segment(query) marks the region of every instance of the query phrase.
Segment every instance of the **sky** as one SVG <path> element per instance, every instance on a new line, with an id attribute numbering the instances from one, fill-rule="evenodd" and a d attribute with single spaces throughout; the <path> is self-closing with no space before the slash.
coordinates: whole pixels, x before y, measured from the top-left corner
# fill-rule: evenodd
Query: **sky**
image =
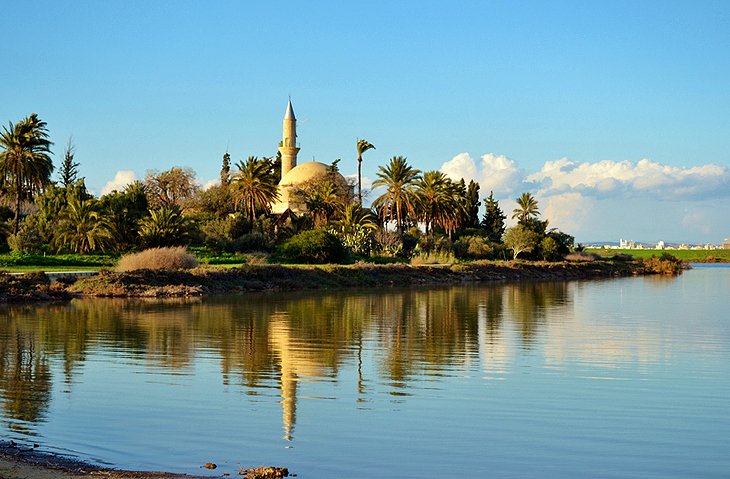
<path id="1" fill-rule="evenodd" d="M 368 186 L 391 157 L 401 155 L 420 171 L 441 170 L 453 178 L 479 181 L 483 197 L 493 193 L 509 217 L 519 194 L 528 190 L 537 197 L 543 217 L 581 242 L 630 240 L 720 244 L 730 233 L 730 1 L 474 1 L 267 2 L 119 1 L 5 2 L 1 18 L 0 123 L 4 126 L 35 112 L 48 123 L 57 166 L 70 137 L 89 190 L 98 195 L 145 176 L 147 171 L 190 166 L 203 186 L 219 177 L 222 156 L 227 150 L 234 160 L 275 154 L 287 101 L 290 96 L 298 119 L 299 161 L 339 162 L 345 176 L 357 173 L 355 142 L 362 137 L 377 146 L 364 154 L 363 181 Z"/>

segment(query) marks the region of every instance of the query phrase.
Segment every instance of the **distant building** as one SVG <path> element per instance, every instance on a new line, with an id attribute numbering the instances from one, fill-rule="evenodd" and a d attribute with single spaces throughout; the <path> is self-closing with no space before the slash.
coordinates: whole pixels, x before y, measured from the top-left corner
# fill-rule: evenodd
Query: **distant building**
<path id="1" fill-rule="evenodd" d="M 665 243 L 664 241 L 659 241 L 657 244 L 655 249 L 659 250 L 663 250 L 666 248 Z"/>
<path id="2" fill-rule="evenodd" d="M 730 238 L 725 238 L 722 245 L 723 249 L 730 249 Z"/>

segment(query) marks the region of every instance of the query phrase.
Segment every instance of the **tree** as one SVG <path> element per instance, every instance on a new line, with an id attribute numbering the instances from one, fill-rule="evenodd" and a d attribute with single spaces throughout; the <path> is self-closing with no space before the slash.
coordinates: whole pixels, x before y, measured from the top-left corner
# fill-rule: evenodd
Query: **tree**
<path id="1" fill-rule="evenodd" d="M 183 216 L 179 207 L 173 205 L 171 206 L 163 206 L 157 209 L 150 210 L 149 215 L 140 221 L 140 225 L 139 234 L 145 247 L 162 247 L 183 245 L 187 242 L 190 232 L 190 225 L 187 219 Z"/>
<path id="2" fill-rule="evenodd" d="M 375 200 L 373 204 L 382 220 L 395 221 L 399 231 L 403 232 L 406 217 L 410 214 L 415 214 L 416 208 L 416 197 L 414 187 L 415 182 L 420 179 L 420 170 L 412 168 L 407 162 L 406 156 L 394 156 L 386 167 L 380 167 L 377 175 L 378 179 L 373 183 L 373 187 L 386 187 L 386 192 Z"/>
<path id="3" fill-rule="evenodd" d="M 230 155 L 227 151 L 223 156 L 222 166 L 220 176 L 220 183 L 222 187 L 227 187 L 230 182 Z"/>
<path id="4" fill-rule="evenodd" d="M 530 218 L 535 218 L 540 215 L 537 201 L 531 193 L 525 191 L 517 200 L 518 208 L 514 209 L 513 212 L 512 219 L 517 218 L 520 224 L 526 224 Z"/>
<path id="5" fill-rule="evenodd" d="M 50 184 L 50 178 L 53 171 L 50 148 L 52 144 L 48 139 L 47 124 L 38 118 L 37 113 L 33 113 L 16 124 L 9 122 L 9 127 L 4 127 L 0 139 L 0 182 L 11 190 L 15 196 L 15 212 L 13 233 L 17 234 L 19 226 L 20 210 L 22 199 L 31 199 L 33 194 L 42 190 L 46 185 Z"/>
<path id="6" fill-rule="evenodd" d="M 110 244 L 113 249 L 118 252 L 127 250 L 138 244 L 140 239 L 139 234 L 140 220 L 149 215 L 148 206 L 148 200 L 141 182 L 135 181 L 125 187 L 122 192 L 114 191 L 101 197 L 99 201 L 99 209 L 104 217 L 110 234 Z"/>
<path id="7" fill-rule="evenodd" d="M 339 209 L 343 209 L 343 198 L 340 190 L 332 179 L 325 177 L 328 175 L 323 175 L 306 183 L 295 189 L 292 195 L 306 207 L 307 212 L 311 215 L 314 226 L 318 227 L 326 225 Z"/>
<path id="8" fill-rule="evenodd" d="M 247 160 L 238 162 L 237 166 L 239 170 L 234 176 L 232 180 L 233 195 L 236 206 L 241 206 L 246 213 L 252 227 L 259 211 L 269 212 L 273 202 L 279 198 L 278 186 L 275 180 L 272 161 L 268 158 L 260 159 L 254 156 L 249 156 Z"/>
<path id="9" fill-rule="evenodd" d="M 458 183 L 463 190 L 465 186 L 465 194 L 462 209 L 464 213 L 464 217 L 462 221 L 462 226 L 466 228 L 478 228 L 480 224 L 479 217 L 479 208 L 481 205 L 479 198 L 479 192 L 480 188 L 479 183 L 471 180 L 466 188 L 463 179 Z"/>
<path id="10" fill-rule="evenodd" d="M 493 198 L 493 191 L 490 191 L 490 195 L 485 202 L 485 214 L 482 220 L 482 226 L 486 229 L 487 235 L 492 242 L 500 242 L 505 230 L 505 226 L 504 221 L 506 218 L 499 206 L 499 202 Z"/>
<path id="11" fill-rule="evenodd" d="M 523 252 L 530 252 L 535 248 L 540 240 L 540 236 L 523 225 L 519 224 L 510 228 L 507 228 L 502 238 L 503 242 L 508 248 L 513 250 L 513 259 L 516 260 L 519 254 Z"/>
<path id="12" fill-rule="evenodd" d="M 375 149 L 375 146 L 363 139 L 359 139 L 357 142 L 356 147 L 358 155 L 357 159 L 358 163 L 358 201 L 361 207 L 362 205 L 362 185 L 361 172 L 362 154 L 366 151 L 370 149 Z"/>
<path id="13" fill-rule="evenodd" d="M 344 233 L 351 233 L 356 230 L 362 228 L 368 230 L 375 231 L 378 227 L 370 210 L 363 208 L 358 203 L 350 203 L 345 208 L 342 217 L 336 224 Z"/>
<path id="14" fill-rule="evenodd" d="M 200 189 L 195 180 L 195 172 L 190 168 L 174 167 L 169 170 L 161 172 L 153 170 L 148 171 L 144 181 L 144 185 L 150 205 L 154 208 L 177 206 L 183 208 L 186 201 L 192 199 Z"/>
<path id="15" fill-rule="evenodd" d="M 64 156 L 59 171 L 60 182 L 65 189 L 77 181 L 78 169 L 80 163 L 74 161 L 75 150 L 76 148 L 72 141 L 70 137 L 68 143 L 64 151 Z"/>
<path id="16" fill-rule="evenodd" d="M 107 243 L 112 238 L 105 222 L 96 209 L 95 200 L 81 200 L 77 198 L 72 198 L 62 213 L 58 231 L 55 240 L 58 251 L 67 246 L 74 252 L 80 254 L 86 254 L 99 248 L 103 250 Z"/>
<path id="17" fill-rule="evenodd" d="M 433 233 L 433 225 L 439 225 L 449 232 L 454 229 L 462 215 L 462 197 L 457 186 L 443 173 L 439 171 L 427 171 L 416 183 L 416 193 L 418 218 L 425 223 L 426 234 Z"/>

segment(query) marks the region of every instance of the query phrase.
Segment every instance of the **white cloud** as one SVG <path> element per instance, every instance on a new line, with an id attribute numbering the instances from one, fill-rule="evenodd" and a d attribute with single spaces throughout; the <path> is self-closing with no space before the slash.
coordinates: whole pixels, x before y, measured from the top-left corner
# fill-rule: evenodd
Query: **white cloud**
<path id="1" fill-rule="evenodd" d="M 124 187 L 132 183 L 138 179 L 138 178 L 135 172 L 130 170 L 119 170 L 115 175 L 113 179 L 109 181 L 102 187 L 101 192 L 102 195 L 105 195 L 114 191 L 122 191 Z"/>
<path id="2" fill-rule="evenodd" d="M 498 198 L 510 195 L 520 190 L 525 177 L 514 161 L 503 155 L 485 154 L 477 162 L 467 153 L 460 153 L 442 165 L 439 170 L 454 180 L 464 179 L 465 181 L 474 180 L 480 184 L 480 190 L 483 196 L 488 196 L 488 191 L 493 191 Z"/>
<path id="3" fill-rule="evenodd" d="M 221 185 L 220 184 L 221 179 L 217 178 L 216 179 L 212 179 L 204 182 L 200 182 L 199 185 L 202 190 L 205 191 L 215 186 Z"/>
<path id="4" fill-rule="evenodd" d="M 563 158 L 559 160 L 546 162 L 540 171 L 527 176 L 527 180 L 537 183 L 545 195 L 552 195 L 571 191 L 597 197 L 616 196 L 647 197 L 670 200 L 687 199 L 696 199 L 713 195 L 730 193 L 730 171 L 727 167 L 713 164 L 684 168 L 665 165 L 646 159 L 637 162 L 604 160 L 596 163 L 582 163 Z"/>
<path id="5" fill-rule="evenodd" d="M 591 218 L 591 214 L 595 205 L 595 200 L 592 198 L 584 197 L 580 192 L 568 192 L 539 199 L 539 205 L 542 217 L 549 220 L 549 228 L 554 227 L 574 235 L 581 233 L 586 224 Z"/>

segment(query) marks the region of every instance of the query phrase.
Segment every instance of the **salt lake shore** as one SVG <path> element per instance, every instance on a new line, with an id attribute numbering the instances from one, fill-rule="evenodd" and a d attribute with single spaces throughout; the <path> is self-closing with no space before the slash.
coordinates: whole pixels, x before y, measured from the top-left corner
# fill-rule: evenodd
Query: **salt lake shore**
<path id="1" fill-rule="evenodd" d="M 212 476 L 197 476 L 152 472 L 123 471 L 105 468 L 54 455 L 35 452 L 34 449 L 5 442 L 0 442 L 0 478 L 5 479 L 89 479 L 93 478 L 120 479 L 198 479 L 204 477 L 210 478 Z"/>
<path id="2" fill-rule="evenodd" d="M 96 275 L 77 278 L 64 278 L 51 282 L 44 273 L 30 273 L 16 276 L 0 273 L 0 303 L 66 300 L 76 297 L 180 297 L 263 291 L 286 291 L 365 287 L 383 287 L 519 281 L 589 279 L 651 274 L 657 273 L 643 261 L 601 261 L 584 262 L 509 262 L 505 261 L 462 263 L 451 265 L 424 265 L 414 266 L 402 264 L 377 265 L 362 263 L 351 265 L 294 266 L 278 265 L 246 265 L 238 268 L 222 269 L 209 267 L 183 271 L 143 270 L 128 272 L 101 271 Z"/>

